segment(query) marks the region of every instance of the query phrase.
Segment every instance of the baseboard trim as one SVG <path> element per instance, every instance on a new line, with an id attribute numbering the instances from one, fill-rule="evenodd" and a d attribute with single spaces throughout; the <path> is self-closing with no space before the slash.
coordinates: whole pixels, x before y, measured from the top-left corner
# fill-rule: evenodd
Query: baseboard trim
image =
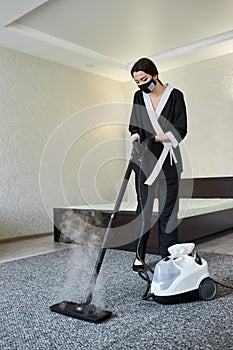
<path id="1" fill-rule="evenodd" d="M 17 236 L 15 236 L 7 238 L 0 238 L 0 244 L 3 243 L 8 243 L 12 242 L 17 241 L 28 239 L 33 239 L 47 236 L 51 235 L 52 236 L 55 234 L 52 232 L 45 232 L 43 233 L 39 233 L 27 235 Z"/>

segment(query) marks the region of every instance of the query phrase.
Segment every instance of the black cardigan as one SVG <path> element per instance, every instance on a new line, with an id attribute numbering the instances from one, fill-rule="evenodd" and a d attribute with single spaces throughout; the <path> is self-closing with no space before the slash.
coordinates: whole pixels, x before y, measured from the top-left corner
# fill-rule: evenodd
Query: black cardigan
<path id="1" fill-rule="evenodd" d="M 186 108 L 182 92 L 174 88 L 171 92 L 169 97 L 159 117 L 158 121 L 164 133 L 170 131 L 179 143 L 183 140 L 187 133 L 187 117 Z M 156 134 L 150 121 L 143 97 L 143 91 L 139 90 L 134 94 L 133 106 L 130 120 L 129 129 L 131 135 L 138 133 L 140 136 L 141 143 L 146 138 Z M 178 162 L 176 165 L 170 165 L 170 155 L 168 154 L 163 166 L 163 170 L 167 178 L 168 177 L 176 176 L 176 167 L 179 173 L 183 170 L 182 161 L 179 146 L 173 149 Z M 153 142 L 151 148 L 152 154 L 158 159 L 164 147 L 162 143 L 158 142 Z"/>

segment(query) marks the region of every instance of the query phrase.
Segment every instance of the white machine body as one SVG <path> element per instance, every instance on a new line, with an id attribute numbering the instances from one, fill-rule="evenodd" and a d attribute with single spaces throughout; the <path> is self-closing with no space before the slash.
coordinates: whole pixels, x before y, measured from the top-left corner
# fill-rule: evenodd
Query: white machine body
<path id="1" fill-rule="evenodd" d="M 151 293 L 156 296 L 168 296 L 180 294 L 192 291 L 198 289 L 201 281 L 210 276 L 209 275 L 208 266 L 206 260 L 199 258 L 199 262 L 197 262 L 196 257 L 191 255 L 194 249 L 195 245 L 194 243 L 184 243 L 182 244 L 177 244 L 172 246 L 168 249 L 170 254 L 171 255 L 162 260 L 156 265 L 153 278 L 151 285 Z"/>

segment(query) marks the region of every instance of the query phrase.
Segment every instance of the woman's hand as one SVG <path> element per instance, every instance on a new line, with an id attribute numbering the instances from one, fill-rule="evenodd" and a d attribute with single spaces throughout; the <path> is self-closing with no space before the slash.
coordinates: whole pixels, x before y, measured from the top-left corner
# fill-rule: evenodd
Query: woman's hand
<path id="1" fill-rule="evenodd" d="M 166 134 L 159 134 L 161 135 L 156 135 L 155 138 L 155 142 L 170 142 L 170 140 Z"/>
<path id="2" fill-rule="evenodd" d="M 136 136 L 135 135 L 132 139 L 132 144 L 134 141 L 138 141 L 136 142 L 140 143 L 140 139 Z"/>

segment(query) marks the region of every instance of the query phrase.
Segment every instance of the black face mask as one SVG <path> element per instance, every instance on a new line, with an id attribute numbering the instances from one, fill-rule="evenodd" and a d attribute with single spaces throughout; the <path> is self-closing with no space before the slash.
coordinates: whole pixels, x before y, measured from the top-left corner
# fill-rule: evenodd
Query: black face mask
<path id="1" fill-rule="evenodd" d="M 147 94 L 151 93 L 154 88 L 156 84 L 156 81 L 152 79 L 151 80 L 143 84 L 139 85 L 138 84 L 139 89 L 146 93 Z"/>

